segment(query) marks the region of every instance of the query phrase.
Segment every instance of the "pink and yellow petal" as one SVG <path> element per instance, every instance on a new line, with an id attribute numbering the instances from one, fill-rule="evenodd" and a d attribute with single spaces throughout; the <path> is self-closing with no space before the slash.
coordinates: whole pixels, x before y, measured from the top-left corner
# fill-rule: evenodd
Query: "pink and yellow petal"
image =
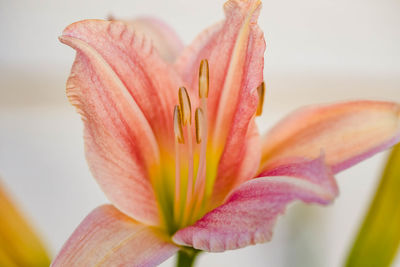
<path id="1" fill-rule="evenodd" d="M 172 111 L 177 99 L 176 89 L 181 85 L 179 76 L 171 66 L 161 59 L 155 48 L 151 39 L 141 31 L 135 31 L 135 27 L 127 23 L 119 21 L 85 20 L 70 25 L 64 30 L 62 38 L 71 38 L 81 41 L 97 52 L 100 57 L 107 63 L 126 88 L 127 94 L 131 96 L 142 111 L 156 135 L 158 139 L 162 139 L 173 136 L 171 132 L 172 126 Z"/>
<path id="2" fill-rule="evenodd" d="M 82 31 L 88 30 L 84 27 L 81 29 L 78 22 L 75 26 L 71 26 L 59 40 L 77 50 L 77 54 L 67 84 L 67 94 L 71 103 L 76 106 L 84 121 L 85 149 L 89 166 L 99 184 L 109 199 L 120 209 L 125 213 L 140 221 L 155 225 L 159 223 L 158 209 L 149 177 L 149 172 L 160 160 L 158 143 L 147 118 L 126 87 L 126 81 L 114 71 L 112 67 L 97 50 L 86 42 L 76 37 L 72 37 L 72 29 L 76 27 Z M 87 28 L 91 25 L 97 30 L 97 21 L 82 22 Z M 138 74 L 134 75 L 140 82 L 141 78 Z"/>
<path id="3" fill-rule="evenodd" d="M 234 16 L 239 11 L 246 15 L 245 19 L 238 35 L 230 64 L 220 98 L 214 132 L 212 141 L 216 146 L 225 145 L 220 159 L 216 179 L 223 181 L 225 190 L 220 194 L 214 186 L 215 193 L 222 195 L 226 193 L 234 187 L 245 180 L 253 177 L 257 172 L 253 169 L 247 169 L 243 172 L 246 163 L 250 161 L 259 162 L 259 151 L 254 151 L 254 153 L 246 153 L 246 146 L 254 142 L 257 138 L 258 130 L 254 123 L 254 117 L 259 102 L 257 88 L 263 82 L 263 71 L 265 44 L 263 34 L 256 24 L 261 5 L 258 1 L 236 2 L 231 3 L 226 6 L 227 17 Z M 254 145 L 250 149 L 260 150 L 260 146 Z M 254 141 L 248 141 L 251 137 Z"/>
<path id="4" fill-rule="evenodd" d="M 263 80 L 263 59 L 265 48 L 265 43 L 262 31 L 258 28 L 257 21 L 261 6 L 261 1 L 252 1 L 230 0 L 224 6 L 226 20 L 208 29 L 197 38 L 192 45 L 187 48 L 177 62 L 177 69 L 181 74 L 186 85 L 196 93 L 198 89 L 198 67 L 202 59 L 207 59 L 209 63 L 209 75 L 210 89 L 208 97 L 209 149 L 207 156 L 209 160 L 208 176 L 232 182 L 228 188 L 244 177 L 232 178 L 231 173 L 237 173 L 241 167 L 241 162 L 245 161 L 243 157 L 248 129 L 256 111 L 258 102 L 257 88 Z M 208 191 L 212 189 L 214 180 L 209 178 Z M 215 166 L 211 164 L 218 163 L 220 170 Z M 230 170 L 228 174 L 225 170 Z"/>
<path id="5" fill-rule="evenodd" d="M 347 168 L 370 156 L 391 146 L 400 140 L 400 105 L 395 103 L 372 101 L 356 101 L 327 105 L 314 106 L 301 109 L 288 116 L 263 137 L 261 171 L 283 158 L 292 157 L 301 157 L 316 158 L 322 151 L 325 155 L 327 164 L 332 167 L 335 173 Z"/>
<path id="6" fill-rule="evenodd" d="M 178 251 L 178 247 L 171 243 L 160 233 L 156 230 L 135 221 L 126 216 L 110 205 L 105 205 L 99 207 L 89 214 L 78 227 L 63 247 L 53 262 L 51 266 L 137 266 L 146 267 L 156 266 L 173 255 Z"/>
<path id="7" fill-rule="evenodd" d="M 307 203 L 315 203 L 325 205 L 331 203 L 337 194 L 337 188 L 329 168 L 325 165 L 322 157 L 315 160 L 307 161 L 300 161 L 287 165 L 283 165 L 269 171 L 271 176 L 257 178 L 244 183 L 231 194 L 224 204 L 208 213 L 193 225 L 180 230 L 174 235 L 173 239 L 177 244 L 191 246 L 197 249 L 214 252 L 240 248 L 253 244 L 261 243 L 271 240 L 274 226 L 278 215 L 282 214 L 289 203 L 296 200 L 300 200 Z"/>
<path id="8" fill-rule="evenodd" d="M 231 125 L 239 102 L 245 103 L 254 97 L 257 98 L 256 89 L 258 85 L 262 82 L 263 56 L 265 48 L 265 42 L 262 33 L 257 24 L 257 20 L 261 6 L 261 1 L 250 1 L 232 0 L 225 3 L 224 8 L 226 19 L 221 23 L 219 23 L 203 32 L 194 42 L 191 46 L 184 50 L 177 62 L 177 68 L 187 86 L 197 92 L 198 88 L 198 67 L 202 59 L 207 59 L 210 67 L 210 90 L 208 99 L 209 119 L 211 128 L 217 127 L 219 128 L 214 130 L 215 135 L 221 135 L 218 139 L 224 140 L 230 128 L 225 126 Z"/>
<path id="9" fill-rule="evenodd" d="M 223 157 L 229 157 L 231 162 L 228 164 L 220 164 L 218 170 L 219 175 L 215 182 L 210 206 L 213 207 L 220 204 L 225 198 L 229 192 L 247 180 L 252 179 L 256 174 L 260 163 L 261 155 L 261 141 L 257 125 L 253 119 L 247 130 L 247 134 L 245 137 L 245 143 L 237 155 L 228 154 L 230 149 L 226 149 Z M 241 140 L 236 140 L 236 142 L 244 142 Z M 237 166 L 239 167 L 232 168 L 232 166 Z"/>

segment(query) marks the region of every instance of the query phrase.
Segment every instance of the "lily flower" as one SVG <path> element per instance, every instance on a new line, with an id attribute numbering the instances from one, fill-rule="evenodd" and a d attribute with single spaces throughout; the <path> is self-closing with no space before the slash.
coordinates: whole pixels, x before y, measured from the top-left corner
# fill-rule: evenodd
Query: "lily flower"
<path id="1" fill-rule="evenodd" d="M 118 21 L 86 20 L 68 25 L 59 40 L 77 50 L 76 56 L 67 85 L 68 98 L 83 118 L 86 157 L 94 177 L 112 204 L 98 207 L 85 218 L 66 243 L 54 261 L 52 266 L 155 266 L 179 251 L 191 247 L 202 251 L 219 252 L 269 241 L 278 215 L 282 214 L 289 203 L 296 200 L 325 205 L 331 203 L 338 194 L 338 189 L 333 175 L 398 142 L 400 138 L 400 105 L 392 102 L 357 101 L 307 107 L 296 111 L 281 121 L 265 135 L 260 136 L 255 121 L 256 115 L 261 115 L 264 95 L 263 71 L 265 44 L 263 34 L 257 24 L 261 3 L 255 0 L 229 0 L 224 6 L 225 20 L 212 26 L 199 35 L 190 46 L 184 48 L 170 28 L 155 20 Z M 146 35 L 146 29 L 151 29 L 151 36 Z"/>

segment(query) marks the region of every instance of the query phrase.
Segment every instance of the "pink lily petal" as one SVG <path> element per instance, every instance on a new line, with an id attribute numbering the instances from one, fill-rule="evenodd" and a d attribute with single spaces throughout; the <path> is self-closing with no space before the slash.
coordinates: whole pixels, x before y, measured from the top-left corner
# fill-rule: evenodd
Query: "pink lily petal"
<path id="1" fill-rule="evenodd" d="M 178 244 L 192 246 L 197 249 L 215 252 L 240 248 L 252 244 L 262 243 L 270 240 L 272 236 L 272 231 L 278 215 L 282 214 L 285 210 L 286 205 L 295 200 L 300 200 L 307 203 L 315 203 L 325 205 L 331 203 L 337 194 L 337 186 L 329 168 L 325 165 L 323 157 L 313 160 L 305 161 L 296 160 L 296 163 L 282 165 L 263 174 L 268 176 L 258 178 L 245 182 L 234 191 L 223 205 L 211 211 L 193 225 L 178 231 L 172 238 Z"/>
<path id="2" fill-rule="evenodd" d="M 229 164 L 220 165 L 219 170 L 220 174 L 218 178 L 215 182 L 213 195 L 212 196 L 211 207 L 218 205 L 222 202 L 230 191 L 234 188 L 240 185 L 247 180 L 252 179 L 256 174 L 260 163 L 261 155 L 261 141 L 259 131 L 256 124 L 253 119 L 247 131 L 247 134 L 245 138 L 245 144 L 242 149 L 240 154 L 235 158 L 231 158 L 235 163 L 241 167 L 239 168 L 233 168 L 237 171 L 234 174 L 229 168 Z M 224 173 L 232 175 L 221 175 Z M 232 177 L 236 177 L 236 179 L 232 179 Z M 239 139 L 238 142 L 242 142 Z M 228 169 L 221 169 L 223 168 L 228 168 Z"/>
<path id="3" fill-rule="evenodd" d="M 77 50 L 77 55 L 67 85 L 67 93 L 71 103 L 77 107 L 82 116 L 85 126 L 85 141 L 86 155 L 89 165 L 96 179 L 107 196 L 120 210 L 139 221 L 154 225 L 159 223 L 158 207 L 156 203 L 154 194 L 149 178 L 149 170 L 159 162 L 159 150 L 156 138 L 148 121 L 155 118 L 146 118 L 142 108 L 148 108 L 137 104 L 137 96 L 131 94 L 133 89 L 128 90 L 126 86 L 138 86 L 145 93 L 151 91 L 150 87 L 145 90 L 139 86 L 147 86 L 146 77 L 140 66 L 135 67 L 137 72 L 129 72 L 130 79 L 124 75 L 116 73 L 114 68 L 110 61 L 122 68 L 127 67 L 116 55 L 124 53 L 117 49 L 117 43 L 113 49 L 108 48 L 113 44 L 106 44 L 108 39 L 113 40 L 108 34 L 114 35 L 122 30 L 121 40 L 121 46 L 129 35 L 129 31 L 123 23 L 99 21 L 85 21 L 70 25 L 59 40 Z M 94 43 L 96 38 L 99 47 L 107 57 L 112 57 L 107 53 L 115 53 L 115 58 L 108 61 L 92 46 L 86 41 L 79 39 L 95 33 L 101 30 L 106 32 L 102 35 L 98 32 L 96 36 L 89 40 Z M 141 57 L 147 56 L 151 63 L 152 54 L 146 53 L 145 47 L 141 46 L 137 48 L 144 53 Z M 143 96 L 139 101 L 150 100 Z M 132 77 L 136 78 L 136 82 L 132 82 Z M 132 47 L 139 44 L 133 42 Z M 135 59 L 136 63 L 140 57 Z"/>
<path id="4" fill-rule="evenodd" d="M 252 1 L 230 0 L 224 6 L 226 18 L 224 22 L 218 24 L 206 30 L 183 53 L 176 63 L 178 69 L 182 76 L 185 83 L 196 92 L 198 87 L 198 67 L 201 59 L 208 59 L 210 70 L 210 88 L 208 100 L 209 118 L 210 129 L 214 129 L 210 134 L 210 141 L 219 151 L 210 152 L 219 160 L 219 167 L 217 179 L 221 179 L 223 184 L 230 188 L 238 181 L 244 178 L 237 175 L 244 159 L 247 130 L 257 108 L 258 102 L 257 88 L 263 80 L 263 57 L 265 49 L 265 43 L 262 31 L 258 28 L 257 21 L 261 6 L 261 1 Z M 219 192 L 215 189 L 216 194 L 223 195 L 227 192 Z M 217 185 L 217 189 L 223 186 Z"/>
<path id="5" fill-rule="evenodd" d="M 327 163 L 333 170 L 336 173 L 349 167 L 374 154 L 385 149 L 398 142 L 400 138 L 400 105 L 388 102 L 365 101 L 350 102 L 304 108 L 290 115 L 276 126 L 263 138 L 262 157 L 260 171 L 264 170 L 275 161 L 289 157 L 303 157 L 314 158 L 324 151 Z"/>
<path id="6" fill-rule="evenodd" d="M 156 266 L 170 257 L 178 251 L 178 247 L 169 242 L 156 230 L 132 220 L 128 217 L 120 212 L 111 205 L 103 205 L 91 212 L 78 227 L 63 247 L 51 265 L 52 267 L 61 266 L 138 266 L 145 267 Z"/>
<path id="7" fill-rule="evenodd" d="M 218 116 L 221 120 L 217 119 L 214 133 L 216 142 L 220 142 L 220 138 L 224 138 L 223 129 L 229 129 L 224 149 L 219 162 L 217 177 L 216 183 L 214 187 L 214 193 L 218 195 L 223 196 L 240 183 L 256 174 L 255 169 L 250 169 L 245 165 L 251 161 L 255 162 L 259 162 L 260 147 L 257 140 L 258 130 L 256 126 L 251 126 L 258 103 L 258 99 L 257 88 L 263 80 L 263 69 L 265 45 L 263 34 L 256 23 L 260 8 L 260 2 L 254 1 L 256 8 L 252 14 L 251 9 L 245 13 L 248 17 L 252 16 L 250 24 L 251 24 L 247 42 L 247 50 L 245 50 L 245 44 L 240 42 L 240 36 L 238 39 L 232 57 L 229 67 L 223 89 L 221 93 L 218 112 Z M 238 8 L 244 8 L 244 1 L 232 5 L 231 13 L 238 12 Z M 242 45 L 244 45 L 240 50 L 244 50 L 245 55 L 236 54 L 236 49 Z M 243 61 L 234 62 L 236 57 L 238 58 L 242 57 Z M 238 99 L 235 99 L 235 85 L 238 94 Z M 229 10 L 229 4 L 226 8 L 228 18 Z M 252 141 L 246 141 L 246 139 L 254 137 Z M 250 154 L 244 151 L 254 150 Z M 243 24 L 239 35 L 243 32 Z M 229 121 L 231 117 L 233 121 Z M 250 3 L 245 3 L 251 6 Z"/>
<path id="8" fill-rule="evenodd" d="M 169 64 L 165 63 L 155 51 L 152 41 L 148 36 L 140 32 L 136 32 L 133 26 L 120 21 L 84 20 L 70 25 L 64 30 L 62 38 L 70 37 L 74 40 L 79 40 L 84 43 L 92 50 L 96 51 L 103 60 L 115 74 L 126 88 L 127 92 L 126 95 L 132 97 L 142 111 L 157 137 L 161 141 L 168 137 L 172 139 L 173 135 L 171 129 L 173 129 L 172 116 L 173 108 L 177 100 L 177 89 L 181 84 L 180 79 L 175 71 Z"/>
<path id="9" fill-rule="evenodd" d="M 225 25 L 225 20 L 209 27 L 204 30 L 195 38 L 191 44 L 185 47 L 183 51 L 176 60 L 175 67 L 184 79 L 183 80 L 186 84 L 187 88 L 191 90 L 196 93 L 198 89 L 198 72 L 199 64 L 203 58 L 201 55 L 202 54 L 206 55 L 207 49 L 212 49 L 213 45 L 216 41 L 222 30 Z"/>
<path id="10" fill-rule="evenodd" d="M 183 49 L 184 46 L 181 40 L 174 30 L 162 21 L 158 19 L 147 17 L 143 17 L 129 21 L 123 21 L 132 25 L 135 30 L 144 34 L 149 37 L 152 41 L 154 46 L 161 56 L 166 62 L 173 63 Z"/>
<path id="11" fill-rule="evenodd" d="M 214 132 L 225 137 L 234 118 L 236 106 L 240 104 L 242 110 L 255 109 L 258 102 L 256 89 L 263 80 L 263 56 L 265 49 L 263 34 L 257 25 L 257 21 L 261 6 L 261 1 L 254 1 L 231 0 L 225 3 L 224 8 L 226 18 L 224 22 L 218 24 L 208 29 L 197 38 L 192 45 L 186 48 L 177 62 L 176 67 L 181 74 L 185 83 L 197 93 L 198 87 L 198 67 L 202 59 L 208 59 L 210 67 L 210 90 L 208 99 L 209 117 L 211 126 L 219 127 Z M 216 116 L 217 112 L 221 113 Z"/>

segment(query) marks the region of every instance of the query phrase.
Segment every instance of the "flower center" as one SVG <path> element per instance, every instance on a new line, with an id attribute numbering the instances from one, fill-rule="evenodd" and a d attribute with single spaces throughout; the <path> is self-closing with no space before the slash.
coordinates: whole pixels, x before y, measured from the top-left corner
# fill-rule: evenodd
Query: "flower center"
<path id="1" fill-rule="evenodd" d="M 214 144 L 210 141 L 209 134 L 213 134 L 209 129 L 207 102 L 209 87 L 209 68 L 208 61 L 205 59 L 201 61 L 199 71 L 199 84 L 198 99 L 194 99 L 198 106 L 195 111 L 193 121 L 192 103 L 187 90 L 183 87 L 179 88 L 178 93 L 179 104 L 174 107 L 173 118 L 174 142 L 174 153 L 163 153 L 163 161 L 161 169 L 161 173 L 156 172 L 152 177 L 162 177 L 155 180 L 155 189 L 166 226 L 166 229 L 171 235 L 179 229 L 192 224 L 203 216 L 215 203 L 209 203 L 211 198 L 214 184 L 217 174 L 218 163 L 222 148 Z M 264 82 L 257 89 L 259 97 L 259 105 L 255 115 L 261 115 L 264 95 Z"/>
<path id="2" fill-rule="evenodd" d="M 194 116 L 194 126 L 192 123 L 192 115 L 191 102 L 188 93 L 184 87 L 179 88 L 178 94 L 179 98 L 179 105 L 175 106 L 173 115 L 174 121 L 175 147 L 175 183 L 173 207 L 173 219 L 175 227 L 178 229 L 190 224 L 199 218 L 204 212 L 206 205 L 206 156 L 208 133 L 207 110 L 207 101 L 209 86 L 209 72 L 207 60 L 202 60 L 200 65 L 199 76 L 199 99 L 200 106 L 196 108 Z M 192 140 L 194 131 L 196 143 Z"/>

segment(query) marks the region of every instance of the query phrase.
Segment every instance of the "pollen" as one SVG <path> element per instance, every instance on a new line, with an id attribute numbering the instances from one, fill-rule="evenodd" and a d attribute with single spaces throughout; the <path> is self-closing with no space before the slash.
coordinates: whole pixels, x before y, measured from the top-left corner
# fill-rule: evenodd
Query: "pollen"
<path id="1" fill-rule="evenodd" d="M 189 96 L 187 91 L 185 87 L 180 87 L 178 92 L 180 108 L 182 117 L 182 122 L 183 126 L 186 126 L 187 123 L 191 124 L 191 104 Z"/>
<path id="2" fill-rule="evenodd" d="M 178 141 L 178 142 L 182 144 L 186 141 L 184 141 L 184 137 L 182 125 L 182 119 L 181 110 L 180 106 L 176 105 L 174 109 L 174 116 L 173 114 L 174 122 L 174 129 L 175 137 Z"/>
<path id="3" fill-rule="evenodd" d="M 259 100 L 256 113 L 256 116 L 261 116 L 263 108 L 264 101 L 265 89 L 265 83 L 263 82 L 257 87 L 257 91 L 259 99 Z"/>
<path id="4" fill-rule="evenodd" d="M 206 98 L 208 97 L 209 87 L 209 68 L 208 61 L 205 59 L 201 61 L 199 71 L 199 97 L 202 98 Z"/>
<path id="5" fill-rule="evenodd" d="M 204 134 L 203 132 L 204 130 L 202 125 L 204 125 L 204 120 L 205 120 L 203 112 L 201 108 L 197 108 L 195 112 L 195 122 L 196 136 L 196 140 L 198 144 L 200 144 L 202 140 Z"/>

